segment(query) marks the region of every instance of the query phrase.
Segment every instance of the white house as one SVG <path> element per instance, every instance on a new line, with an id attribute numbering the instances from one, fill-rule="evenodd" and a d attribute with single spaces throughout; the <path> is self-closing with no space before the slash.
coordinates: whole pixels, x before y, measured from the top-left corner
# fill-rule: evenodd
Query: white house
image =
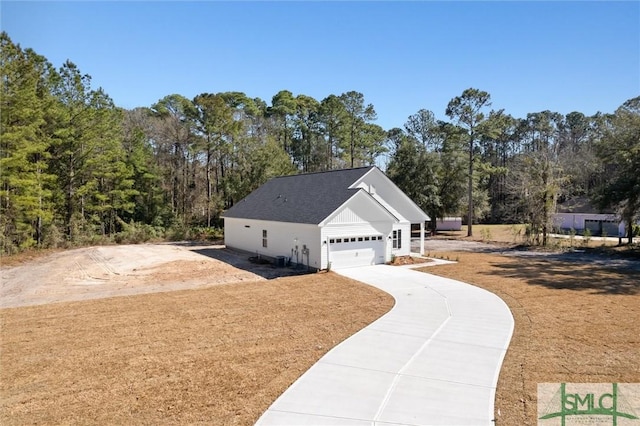
<path id="1" fill-rule="evenodd" d="M 420 253 L 424 251 L 425 222 L 430 218 L 377 167 L 358 168 L 279 177 L 272 179 L 240 201 L 224 213 L 225 243 L 227 247 L 243 250 L 264 257 L 276 259 L 284 257 L 294 263 L 302 264 L 314 269 L 342 268 L 383 263 L 390 261 L 393 256 L 410 255 L 411 224 L 420 224 Z"/>
<path id="2" fill-rule="evenodd" d="M 605 235 L 614 237 L 625 236 L 625 224 L 619 216 L 611 211 L 599 212 L 597 208 L 593 206 L 588 198 L 584 197 L 575 197 L 557 205 L 557 212 L 552 217 L 553 225 L 555 229 L 561 232 L 566 232 L 573 230 L 579 234 L 583 234 L 587 228 L 593 236 L 598 236 Z"/>
<path id="3" fill-rule="evenodd" d="M 617 215 L 613 214 L 583 213 L 557 213 L 552 216 L 553 225 L 557 229 L 564 232 L 572 230 L 582 235 L 587 228 L 593 234 L 599 236 L 604 235 L 616 237 L 625 235 L 625 224 Z"/>

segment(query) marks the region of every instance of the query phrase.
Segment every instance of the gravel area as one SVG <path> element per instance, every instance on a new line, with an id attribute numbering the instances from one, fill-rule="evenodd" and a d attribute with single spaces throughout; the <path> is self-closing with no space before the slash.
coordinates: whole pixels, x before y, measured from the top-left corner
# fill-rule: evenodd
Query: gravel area
<path id="1" fill-rule="evenodd" d="M 537 257 L 560 261 L 584 263 L 605 267 L 626 269 L 640 271 L 640 261 L 633 259 L 624 258 L 619 256 L 591 252 L 579 249 L 575 249 L 566 251 L 553 251 L 525 250 L 507 245 L 490 244 L 476 241 L 437 239 L 425 239 L 425 253 L 441 251 L 455 251 L 494 254 L 507 256 L 524 257 Z M 413 245 L 417 252 L 417 240 Z"/>

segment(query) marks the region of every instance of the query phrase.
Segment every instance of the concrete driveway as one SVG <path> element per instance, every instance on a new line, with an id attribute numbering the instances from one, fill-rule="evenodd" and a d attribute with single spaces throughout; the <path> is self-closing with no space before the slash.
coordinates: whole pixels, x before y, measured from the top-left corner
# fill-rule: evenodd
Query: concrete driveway
<path id="1" fill-rule="evenodd" d="M 262 425 L 493 425 L 495 390 L 501 365 L 513 331 L 513 318 L 506 304 L 494 294 L 464 283 L 399 267 L 380 265 L 340 270 L 340 274 L 374 286 L 391 294 L 397 302 L 390 312 L 332 349 L 280 396 L 257 422 Z"/>

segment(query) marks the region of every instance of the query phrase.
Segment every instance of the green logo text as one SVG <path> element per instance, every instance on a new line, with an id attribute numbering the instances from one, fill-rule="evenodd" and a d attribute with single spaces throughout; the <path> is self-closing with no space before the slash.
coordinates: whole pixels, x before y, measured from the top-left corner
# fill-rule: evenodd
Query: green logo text
<path id="1" fill-rule="evenodd" d="M 617 426 L 618 418 L 624 418 L 634 420 L 638 418 L 631 408 L 626 404 L 620 405 L 621 397 L 617 383 L 611 383 L 611 391 L 598 392 L 572 393 L 567 391 L 566 383 L 561 383 L 559 389 L 554 395 L 551 401 L 544 410 L 545 414 L 538 418 L 544 420 L 555 418 L 560 418 L 562 426 L 565 426 L 567 417 L 576 416 L 609 416 L 613 426 Z M 559 411 L 548 412 L 555 409 Z"/>

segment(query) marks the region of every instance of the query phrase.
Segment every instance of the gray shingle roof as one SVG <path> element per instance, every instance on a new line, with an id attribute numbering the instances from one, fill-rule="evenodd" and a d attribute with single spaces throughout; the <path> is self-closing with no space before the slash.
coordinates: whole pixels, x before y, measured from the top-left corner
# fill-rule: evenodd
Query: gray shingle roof
<path id="1" fill-rule="evenodd" d="M 357 168 L 279 177 L 272 179 L 237 203 L 224 213 L 223 217 L 297 223 L 318 224 L 355 194 L 359 190 L 347 188 L 374 167 Z"/>

